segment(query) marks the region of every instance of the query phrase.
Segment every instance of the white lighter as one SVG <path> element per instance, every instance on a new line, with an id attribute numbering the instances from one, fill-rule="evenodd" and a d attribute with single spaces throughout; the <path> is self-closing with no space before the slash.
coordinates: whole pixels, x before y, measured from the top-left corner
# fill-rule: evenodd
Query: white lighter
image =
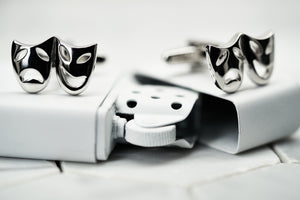
<path id="1" fill-rule="evenodd" d="M 65 94 L 53 87 L 37 95 L 25 93 L 18 88 L 13 79 L 9 76 L 4 80 L 9 86 L 0 89 L 0 156 L 53 160 L 77 161 L 82 162 L 95 162 L 99 160 L 106 160 L 117 142 L 126 142 L 136 145 L 147 147 L 156 147 L 174 145 L 186 148 L 191 148 L 196 140 L 198 131 L 191 130 L 199 127 L 198 117 L 200 111 L 195 107 L 199 105 L 198 93 L 174 87 L 156 86 L 138 86 L 128 81 L 119 81 L 119 73 L 101 69 L 95 74 L 87 91 L 82 95 L 76 97 Z"/>

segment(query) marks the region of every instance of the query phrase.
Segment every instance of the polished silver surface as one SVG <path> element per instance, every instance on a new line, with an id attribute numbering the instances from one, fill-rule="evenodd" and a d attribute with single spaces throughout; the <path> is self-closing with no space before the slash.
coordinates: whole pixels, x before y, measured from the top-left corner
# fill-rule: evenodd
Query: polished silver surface
<path id="1" fill-rule="evenodd" d="M 96 55 L 97 51 L 97 44 L 85 47 L 73 47 L 66 43 L 61 40 L 58 40 L 57 57 L 56 74 L 57 72 L 58 81 L 61 87 L 68 93 L 72 95 L 77 95 L 83 92 L 87 88 L 90 77 L 94 69 L 97 57 Z"/>
<path id="2" fill-rule="evenodd" d="M 17 79 L 19 83 L 24 90 L 29 93 L 37 93 L 43 90 L 47 85 L 49 81 L 51 68 L 53 65 L 53 61 L 55 58 L 55 42 L 56 38 L 53 37 L 40 44 L 36 45 L 29 45 L 23 44 L 17 41 L 13 41 L 11 51 L 11 55 L 13 67 L 15 72 L 17 76 Z"/>
<path id="3" fill-rule="evenodd" d="M 12 45 L 11 54 L 13 66 L 19 83 L 24 90 L 29 93 L 37 93 L 43 90 L 48 84 L 50 77 L 50 72 L 52 68 L 55 68 L 60 86 L 68 93 L 72 95 L 77 95 L 83 92 L 87 88 L 89 80 L 94 68 L 96 62 L 100 63 L 105 61 L 105 57 L 101 56 L 96 57 L 97 49 L 97 44 L 85 47 L 73 47 L 56 37 L 52 37 L 39 45 L 26 45 L 16 41 L 13 41 Z"/>
<path id="4" fill-rule="evenodd" d="M 217 87 L 227 93 L 232 93 L 237 91 L 240 87 L 243 80 L 244 67 L 247 70 L 249 78 L 257 85 L 266 85 L 272 74 L 274 65 L 274 35 L 271 31 L 262 36 L 257 38 L 256 38 L 240 33 L 235 34 L 233 38 L 225 45 L 217 45 L 205 42 L 189 42 L 189 45 L 183 48 L 166 51 L 163 55 L 164 60 L 168 63 L 172 64 L 181 63 L 192 63 L 193 66 L 203 66 L 207 65 Z"/>
<path id="5" fill-rule="evenodd" d="M 164 52 L 162 56 L 165 61 L 169 63 L 175 64 L 186 63 L 190 63 L 194 66 L 199 66 L 206 65 L 206 55 L 205 51 L 208 44 L 204 42 L 193 41 L 189 41 L 187 46 L 185 47 L 180 48 L 172 49 L 169 50 Z"/>
<path id="6" fill-rule="evenodd" d="M 243 79 L 244 57 L 241 48 L 241 44 L 242 40 L 241 38 L 242 34 L 236 34 L 229 43 L 221 47 L 209 45 L 207 47 L 206 53 L 207 57 L 208 67 L 217 87 L 226 92 L 229 93 L 235 92 L 241 85 Z"/>
<path id="7" fill-rule="evenodd" d="M 244 35 L 242 45 L 243 52 L 247 61 L 246 63 L 248 72 L 248 75 L 251 80 L 258 85 L 266 85 L 269 79 L 272 74 L 274 65 L 274 33 L 270 32 L 258 38 L 254 38 L 247 35 Z"/>

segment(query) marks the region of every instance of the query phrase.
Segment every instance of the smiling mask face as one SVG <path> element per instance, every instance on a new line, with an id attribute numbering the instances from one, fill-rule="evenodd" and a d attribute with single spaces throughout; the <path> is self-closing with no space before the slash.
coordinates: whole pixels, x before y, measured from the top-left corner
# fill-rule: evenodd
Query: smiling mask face
<path id="1" fill-rule="evenodd" d="M 243 79 L 243 75 L 244 57 L 241 48 L 241 39 L 244 35 L 236 35 L 227 45 L 221 46 L 213 46 L 211 45 L 207 46 L 206 55 L 209 66 L 210 73 L 215 81 L 215 85 L 222 90 L 228 93 L 234 92 L 239 88 L 241 84 Z"/>
<path id="2" fill-rule="evenodd" d="M 268 81 L 271 75 L 272 75 L 274 64 L 274 34 L 272 33 L 267 33 L 267 34 L 259 38 L 255 38 L 248 36 L 243 37 L 242 48 L 243 52 L 247 61 L 248 74 L 250 79 L 255 83 L 258 85 L 265 85 Z"/>
<path id="3" fill-rule="evenodd" d="M 16 41 L 13 41 L 12 46 L 11 53 L 12 57 L 12 61 L 15 73 L 16 73 L 18 82 L 25 91 L 31 93 L 37 93 L 44 89 L 47 85 L 49 81 L 51 68 L 52 66 L 52 62 L 54 55 L 54 48 L 56 40 L 55 38 L 51 38 L 46 41 L 40 44 L 34 46 L 32 45 L 27 45 L 20 43 Z"/>
<path id="4" fill-rule="evenodd" d="M 71 47 L 62 41 L 58 41 L 57 55 L 57 59 L 56 71 L 58 76 L 58 80 L 62 88 L 68 93 L 73 95 L 77 95 L 84 91 L 88 84 L 90 76 L 94 68 L 96 60 L 96 56 L 97 46 L 96 44 L 91 46 L 80 48 Z"/>

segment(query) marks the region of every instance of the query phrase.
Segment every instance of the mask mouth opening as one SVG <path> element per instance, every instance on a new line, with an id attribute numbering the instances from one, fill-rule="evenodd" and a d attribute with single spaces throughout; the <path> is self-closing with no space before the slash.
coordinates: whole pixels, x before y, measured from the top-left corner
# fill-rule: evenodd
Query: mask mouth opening
<path id="1" fill-rule="evenodd" d="M 45 81 L 43 77 L 39 71 L 33 68 L 29 68 L 22 70 L 20 74 L 19 73 L 20 79 L 22 82 L 23 83 L 30 83 L 43 84 Z"/>
<path id="2" fill-rule="evenodd" d="M 253 63 L 255 70 L 258 76 L 264 79 L 268 79 L 270 75 L 270 63 L 269 65 L 265 65 L 261 63 L 256 60 L 254 60 Z"/>
<path id="3" fill-rule="evenodd" d="M 74 76 L 67 71 L 64 67 L 60 66 L 60 68 L 59 68 L 63 79 L 69 87 L 76 88 L 78 88 L 82 86 L 85 82 L 87 78 L 87 76 Z"/>
<path id="4" fill-rule="evenodd" d="M 228 84 L 235 85 L 236 88 L 238 86 L 240 81 L 241 81 L 241 76 L 239 72 L 239 70 L 235 69 L 230 69 L 224 76 L 224 80 L 225 84 L 230 85 Z"/>

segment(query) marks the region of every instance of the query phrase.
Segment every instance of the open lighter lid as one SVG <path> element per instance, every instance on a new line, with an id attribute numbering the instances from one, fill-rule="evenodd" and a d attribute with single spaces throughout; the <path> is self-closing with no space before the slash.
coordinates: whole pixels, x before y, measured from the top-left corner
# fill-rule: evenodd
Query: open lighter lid
<path id="1" fill-rule="evenodd" d="M 136 78 L 142 83 L 170 84 L 196 91 L 200 93 L 202 101 L 201 112 L 201 120 L 202 128 L 199 134 L 199 141 L 217 149 L 233 154 L 271 142 L 287 136 L 293 133 L 298 128 L 300 121 L 300 87 L 296 82 L 277 79 L 271 79 L 269 84 L 262 87 L 258 87 L 246 80 L 246 78 L 240 90 L 233 94 L 227 94 L 217 88 L 214 84 L 206 68 L 195 69 L 180 65 L 175 67 L 161 65 L 159 67 L 148 67 L 136 72 Z"/>

